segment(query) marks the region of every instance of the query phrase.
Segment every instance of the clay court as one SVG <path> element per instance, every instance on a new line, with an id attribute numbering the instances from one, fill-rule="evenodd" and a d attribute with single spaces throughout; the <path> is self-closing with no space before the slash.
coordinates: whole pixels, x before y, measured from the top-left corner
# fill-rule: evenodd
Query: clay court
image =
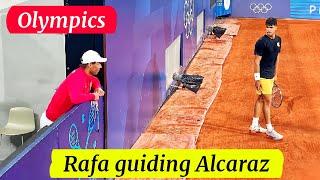
<path id="1" fill-rule="evenodd" d="M 272 122 L 276 130 L 284 135 L 284 140 L 277 142 L 267 138 L 265 134 L 250 134 L 248 129 L 252 119 L 255 96 L 255 92 L 253 76 L 253 52 L 255 41 L 265 33 L 264 19 L 239 19 L 240 29 L 238 35 L 234 37 L 231 50 L 223 66 L 222 77 L 222 83 L 219 91 L 207 114 L 198 139 L 196 144 L 196 148 L 276 148 L 282 151 L 285 159 L 282 179 L 290 180 L 297 179 L 320 179 L 320 121 L 320 98 L 319 91 L 320 83 L 319 79 L 320 53 L 319 49 L 320 35 L 320 21 L 298 20 L 279 20 L 277 33 L 282 39 L 282 49 L 280 55 L 280 60 L 278 78 L 278 82 L 284 94 L 284 101 L 281 107 L 277 109 L 272 108 L 271 113 Z M 264 121 L 262 114 L 260 117 L 260 123 L 264 125 Z"/>

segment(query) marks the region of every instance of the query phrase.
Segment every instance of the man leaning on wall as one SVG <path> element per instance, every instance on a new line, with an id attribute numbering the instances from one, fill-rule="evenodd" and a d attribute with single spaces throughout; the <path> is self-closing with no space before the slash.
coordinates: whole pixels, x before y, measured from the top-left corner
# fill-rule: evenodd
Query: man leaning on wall
<path id="1" fill-rule="evenodd" d="M 96 76 L 99 72 L 102 67 L 101 63 L 107 62 L 107 59 L 100 56 L 97 52 L 92 50 L 88 50 L 82 55 L 80 67 L 75 70 L 67 76 L 65 80 L 60 84 L 53 96 L 47 108 L 40 118 L 40 129 L 46 126 L 48 126 L 54 122 L 65 113 L 69 111 L 73 106 L 84 102 L 91 101 L 98 101 L 100 96 L 104 96 L 105 92 L 102 90 L 101 85 L 99 80 Z"/>

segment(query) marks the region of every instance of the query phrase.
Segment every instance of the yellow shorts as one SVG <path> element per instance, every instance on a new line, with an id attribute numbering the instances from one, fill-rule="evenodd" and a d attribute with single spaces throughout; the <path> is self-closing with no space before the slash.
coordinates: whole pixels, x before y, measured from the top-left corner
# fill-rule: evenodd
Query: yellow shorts
<path id="1" fill-rule="evenodd" d="M 259 95 L 261 95 L 261 93 L 265 95 L 270 95 L 272 94 L 272 90 L 274 83 L 274 79 L 269 79 L 261 78 L 260 81 L 261 87 L 261 91 L 257 91 L 256 89 L 256 93 Z"/>

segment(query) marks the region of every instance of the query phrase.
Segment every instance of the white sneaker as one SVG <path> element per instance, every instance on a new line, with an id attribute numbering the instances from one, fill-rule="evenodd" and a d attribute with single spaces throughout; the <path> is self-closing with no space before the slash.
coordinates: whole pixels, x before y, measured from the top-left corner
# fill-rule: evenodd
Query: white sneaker
<path id="1" fill-rule="evenodd" d="M 268 131 L 266 132 L 267 136 L 273 139 L 274 140 L 281 140 L 283 137 L 284 136 L 280 134 L 273 129 L 272 131 Z"/>
<path id="2" fill-rule="evenodd" d="M 267 129 L 263 128 L 258 124 L 257 126 L 251 125 L 249 129 L 251 131 L 249 132 L 256 133 L 266 133 L 267 131 Z"/>

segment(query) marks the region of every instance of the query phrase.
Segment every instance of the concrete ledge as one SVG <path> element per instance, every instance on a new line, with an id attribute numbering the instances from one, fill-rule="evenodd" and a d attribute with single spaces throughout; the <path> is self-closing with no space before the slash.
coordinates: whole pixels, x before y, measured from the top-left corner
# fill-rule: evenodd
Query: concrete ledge
<path id="1" fill-rule="evenodd" d="M 231 49 L 233 36 L 238 34 L 239 25 L 233 24 L 218 24 L 227 28 L 226 35 L 224 35 L 219 39 L 217 39 L 213 36 L 208 36 L 204 41 L 198 52 L 195 56 L 187 70 L 187 74 L 197 74 L 205 77 L 200 89 L 197 94 L 185 89 L 178 89 L 164 105 L 156 115 L 146 130 L 138 139 L 132 148 L 194 148 L 202 126 L 207 112 L 217 95 L 222 82 L 222 67 Z M 229 22 L 237 22 L 235 20 L 231 21 Z"/>

